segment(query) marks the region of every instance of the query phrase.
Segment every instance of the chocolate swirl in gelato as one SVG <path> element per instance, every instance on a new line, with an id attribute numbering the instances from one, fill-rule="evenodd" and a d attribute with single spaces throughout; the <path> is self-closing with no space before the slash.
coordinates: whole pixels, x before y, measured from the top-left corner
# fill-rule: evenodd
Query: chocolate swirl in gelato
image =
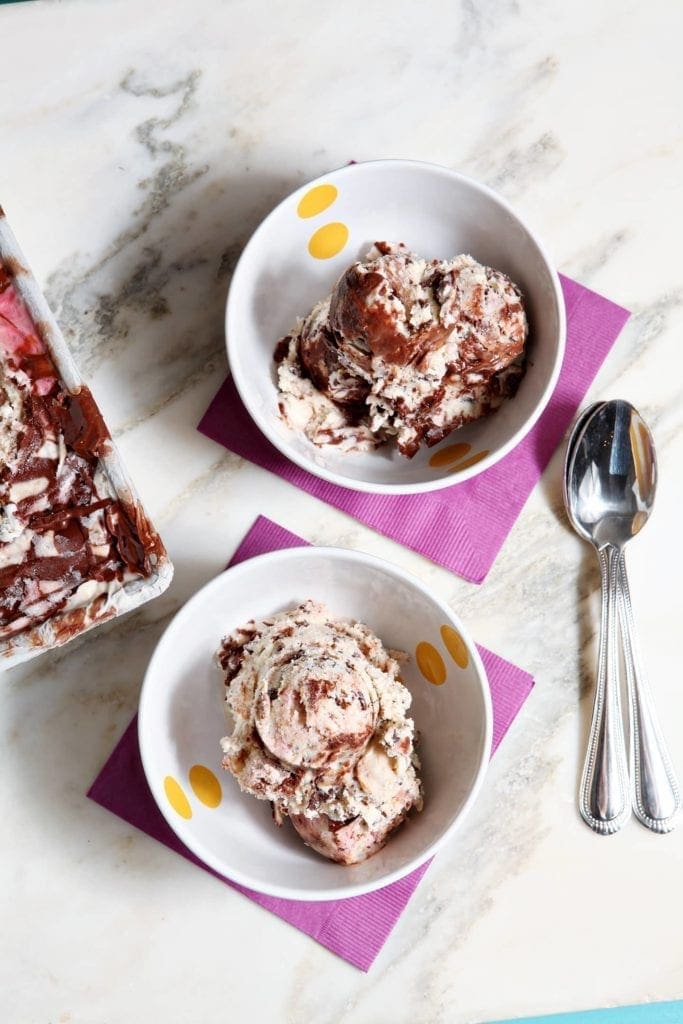
<path id="1" fill-rule="evenodd" d="M 520 291 L 506 275 L 462 254 L 450 260 L 424 260 L 400 244 L 377 242 L 364 259 L 351 265 L 339 279 L 330 295 L 316 306 L 276 348 L 280 414 L 292 429 L 302 432 L 318 447 L 335 446 L 345 451 L 370 450 L 393 440 L 402 454 L 412 458 L 423 442 L 432 447 L 456 428 L 497 408 L 505 398 L 514 394 L 524 371 L 524 352 L 529 328 Z"/>
<path id="2" fill-rule="evenodd" d="M 9 263 L 0 263 L 0 639 L 11 637 L 66 610 L 74 614 L 64 628 L 76 632 L 95 618 L 107 618 L 109 597 L 127 582 L 148 574 L 163 548 L 139 510 L 117 499 L 100 460 L 111 444 L 110 436 L 90 392 L 83 386 L 73 393 L 64 386 L 47 349 L 16 288 Z"/>

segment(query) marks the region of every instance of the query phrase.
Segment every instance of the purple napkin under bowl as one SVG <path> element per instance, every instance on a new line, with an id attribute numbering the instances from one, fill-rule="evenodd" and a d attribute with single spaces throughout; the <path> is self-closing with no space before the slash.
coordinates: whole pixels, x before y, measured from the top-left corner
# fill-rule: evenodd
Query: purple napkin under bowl
<path id="1" fill-rule="evenodd" d="M 224 883 L 284 919 L 362 970 L 368 970 L 390 933 L 428 866 L 424 863 L 420 868 L 387 887 L 351 899 L 311 902 L 293 901 L 256 893 L 211 872 Z M 142 767 L 137 740 L 137 720 L 134 719 L 91 787 L 89 797 L 205 870 L 212 871 L 184 846 L 162 816 L 149 790 Z M 533 686 L 533 681 L 528 674 L 483 648 L 478 649 L 487 672 L 493 706 L 493 751 L 497 748 Z M 302 545 L 302 540 L 264 517 L 259 517 L 234 555 L 230 565 L 269 550 Z"/>
<path id="2" fill-rule="evenodd" d="M 224 381 L 197 428 L 215 442 L 272 473 L 468 580 L 479 583 L 485 579 L 507 537 L 630 314 L 626 310 L 576 282 L 560 276 L 568 318 L 565 356 L 559 380 L 545 411 L 525 439 L 499 463 L 472 479 L 437 492 L 400 496 L 367 494 L 348 490 L 315 477 L 286 459 L 261 433 L 242 404 L 231 377 Z"/>

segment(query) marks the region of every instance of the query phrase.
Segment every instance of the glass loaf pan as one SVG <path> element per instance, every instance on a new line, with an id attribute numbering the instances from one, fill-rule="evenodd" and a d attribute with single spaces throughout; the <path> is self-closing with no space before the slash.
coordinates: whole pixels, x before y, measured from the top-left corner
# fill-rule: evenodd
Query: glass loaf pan
<path id="1" fill-rule="evenodd" d="M 99 411 L 87 387 L 82 380 L 57 323 L 24 257 L 0 207 L 0 266 L 4 266 L 16 293 L 30 315 L 36 335 L 45 347 L 59 379 L 86 421 L 92 420 L 99 439 L 91 453 L 97 456 L 115 501 L 134 530 L 144 555 L 145 573 L 124 581 L 113 592 L 101 593 L 80 606 L 57 611 L 44 621 L 30 625 L 11 636 L 0 637 L 0 671 L 63 644 L 102 623 L 140 606 L 163 592 L 172 581 L 173 567 L 157 532 L 147 517 Z"/>

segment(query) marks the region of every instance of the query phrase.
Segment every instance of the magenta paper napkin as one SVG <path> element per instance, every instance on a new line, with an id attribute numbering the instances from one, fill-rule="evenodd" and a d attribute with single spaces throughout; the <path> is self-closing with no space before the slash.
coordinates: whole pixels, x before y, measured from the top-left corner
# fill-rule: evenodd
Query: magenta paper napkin
<path id="1" fill-rule="evenodd" d="M 140 757 L 137 735 L 137 718 L 134 718 L 87 794 L 93 800 L 194 863 L 307 934 L 364 972 L 369 969 L 428 867 L 427 863 L 408 876 L 378 891 L 344 900 L 317 902 L 293 901 L 259 894 L 229 881 L 211 870 L 183 845 L 163 818 L 147 785 Z M 493 751 L 497 748 L 533 686 L 533 680 L 530 675 L 484 648 L 478 647 L 488 675 L 493 705 Z M 266 551 L 299 546 L 306 542 L 265 517 L 259 517 L 229 562 L 233 565 Z"/>
<path id="2" fill-rule="evenodd" d="M 436 492 L 403 496 L 362 494 L 318 479 L 282 456 L 260 432 L 243 406 L 230 376 L 223 384 L 197 427 L 203 434 L 237 454 L 270 471 L 435 562 L 473 582 L 482 583 L 531 492 L 568 427 L 590 385 L 630 314 L 614 303 L 566 277 L 561 277 L 567 315 L 567 341 L 563 367 L 551 401 L 531 432 L 507 457 L 475 478 Z"/>

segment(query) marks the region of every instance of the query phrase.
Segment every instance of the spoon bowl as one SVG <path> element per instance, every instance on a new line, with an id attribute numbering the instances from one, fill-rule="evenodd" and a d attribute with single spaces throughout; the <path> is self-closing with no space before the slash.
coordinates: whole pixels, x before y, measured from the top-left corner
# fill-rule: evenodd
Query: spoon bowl
<path id="1" fill-rule="evenodd" d="M 655 497 L 657 474 L 654 444 L 648 427 L 633 406 L 622 400 L 612 400 L 590 408 L 572 445 L 567 477 L 568 501 L 573 523 L 581 534 L 600 549 L 610 544 L 620 550 L 643 527 L 651 512 Z"/>

